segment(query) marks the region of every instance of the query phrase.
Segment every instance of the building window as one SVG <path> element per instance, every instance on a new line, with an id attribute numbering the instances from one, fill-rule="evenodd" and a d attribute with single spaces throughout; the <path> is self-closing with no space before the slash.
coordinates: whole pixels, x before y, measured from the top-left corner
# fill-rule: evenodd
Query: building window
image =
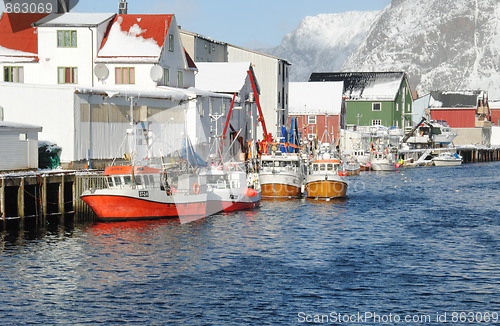
<path id="1" fill-rule="evenodd" d="M 172 52 L 174 51 L 174 36 L 173 34 L 169 34 L 169 51 Z"/>
<path id="2" fill-rule="evenodd" d="M 74 30 L 60 30 L 58 31 L 57 32 L 57 46 L 60 47 L 72 47 L 76 48 L 77 46 L 77 32 Z"/>
<path id="3" fill-rule="evenodd" d="M 371 121 L 373 126 L 380 125 L 381 125 L 381 120 L 379 119 L 375 120 L 373 120 Z"/>
<path id="4" fill-rule="evenodd" d="M 135 84 L 135 68 L 131 67 L 119 67 L 115 68 L 115 84 Z"/>
<path id="5" fill-rule="evenodd" d="M 77 68 L 75 67 L 58 67 L 58 83 L 61 84 L 75 84 L 78 82 L 77 77 Z"/>
<path id="6" fill-rule="evenodd" d="M 19 141 L 26 142 L 28 141 L 28 135 L 26 133 L 22 133 L 20 134 L 19 135 Z"/>
<path id="7" fill-rule="evenodd" d="M 396 111 L 399 112 L 399 103 L 396 103 Z"/>
<path id="8" fill-rule="evenodd" d="M 178 77 L 177 75 L 178 83 L 178 87 L 183 87 L 183 71 L 178 71 Z"/>
<path id="9" fill-rule="evenodd" d="M 163 79 L 163 85 L 167 85 L 166 86 L 170 85 L 170 81 L 169 70 L 168 68 L 164 68 Z"/>
<path id="10" fill-rule="evenodd" d="M 407 104 L 407 112 L 410 112 L 411 111 L 410 104 Z"/>
<path id="11" fill-rule="evenodd" d="M 372 103 L 372 111 L 381 111 L 381 103 Z"/>
<path id="12" fill-rule="evenodd" d="M 316 116 L 314 115 L 309 115 L 308 118 L 308 124 L 316 124 Z"/>
<path id="13" fill-rule="evenodd" d="M 23 83 L 24 81 L 24 69 L 25 68 L 21 67 L 6 66 L 5 68 L 4 66 L 4 81 L 7 82 L 14 82 Z"/>

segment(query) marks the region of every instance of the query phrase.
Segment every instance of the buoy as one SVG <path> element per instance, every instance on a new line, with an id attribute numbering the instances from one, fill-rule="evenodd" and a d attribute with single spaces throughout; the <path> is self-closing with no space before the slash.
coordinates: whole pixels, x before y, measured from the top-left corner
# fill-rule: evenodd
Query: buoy
<path id="1" fill-rule="evenodd" d="M 194 183 L 193 186 L 193 193 L 195 194 L 199 194 L 200 190 L 200 185 L 198 183 Z"/>
<path id="2" fill-rule="evenodd" d="M 257 191 L 255 189 L 251 188 L 247 188 L 247 193 L 246 191 L 247 196 L 252 197 L 258 196 L 257 195 Z"/>

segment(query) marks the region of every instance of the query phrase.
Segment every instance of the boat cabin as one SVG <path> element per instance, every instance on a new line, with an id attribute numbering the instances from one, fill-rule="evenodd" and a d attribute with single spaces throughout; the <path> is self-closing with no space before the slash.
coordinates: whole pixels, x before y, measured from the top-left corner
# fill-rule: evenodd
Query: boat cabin
<path id="1" fill-rule="evenodd" d="M 333 173 L 335 174 L 339 172 L 340 162 L 337 160 L 320 160 L 318 161 L 314 161 L 311 165 L 311 174 L 318 174 Z"/>

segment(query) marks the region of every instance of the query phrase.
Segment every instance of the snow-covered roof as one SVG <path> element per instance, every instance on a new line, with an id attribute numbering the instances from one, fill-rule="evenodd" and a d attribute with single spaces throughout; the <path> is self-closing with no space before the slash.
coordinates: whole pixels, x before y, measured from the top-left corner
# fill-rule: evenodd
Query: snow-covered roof
<path id="1" fill-rule="evenodd" d="M 343 81 L 339 81 L 335 82 L 289 82 L 289 115 L 327 114 L 336 115 L 340 114 L 341 110 L 343 91 Z"/>
<path id="2" fill-rule="evenodd" d="M 41 132 L 42 130 L 42 126 L 29 124 L 14 122 L 4 121 L 0 121 L 0 131 L 10 131 L 15 129 L 24 130 L 35 130 Z"/>
<path id="3" fill-rule="evenodd" d="M 310 77 L 309 81 L 344 81 L 344 97 L 345 97 L 351 100 L 372 101 L 393 101 L 397 98 L 400 88 L 405 77 L 405 72 L 341 72 L 337 73 L 312 73 Z"/>
<path id="4" fill-rule="evenodd" d="M 198 69 L 198 73 L 195 77 L 195 84 L 196 88 L 213 92 L 226 93 L 239 93 L 245 85 L 245 82 L 248 75 L 247 71 L 250 69 L 250 62 L 233 62 L 229 63 L 225 62 L 198 62 L 196 65 Z"/>
<path id="5" fill-rule="evenodd" d="M 83 27 L 97 26 L 111 19 L 116 14 L 112 13 L 55 13 L 49 15 L 42 19 L 38 21 L 33 25 L 36 27 L 58 27 L 62 26 Z"/>
<path id="6" fill-rule="evenodd" d="M 75 87 L 75 93 L 80 94 L 88 94 L 101 95 L 110 97 L 123 97 L 127 98 L 131 97 L 138 98 L 142 98 L 163 99 L 177 101 L 182 101 L 194 99 L 199 96 L 204 97 L 222 97 L 231 98 L 231 95 L 217 94 L 207 91 L 191 87 L 187 89 L 164 86 L 158 86 L 154 89 L 146 88 L 141 89 L 136 87 L 132 88 L 125 86 L 98 86 L 94 87 Z"/>
<path id="7" fill-rule="evenodd" d="M 127 59 L 131 60 L 141 58 L 148 59 L 159 59 L 173 16 L 174 15 L 116 15 L 109 30 L 104 39 L 98 54 L 98 58 L 105 58 L 109 61 L 117 60 L 122 61 Z"/>
<path id="8" fill-rule="evenodd" d="M 155 89 L 147 88 L 141 89 L 136 87 L 132 88 L 129 88 L 125 86 L 99 86 L 95 87 L 76 87 L 75 92 L 79 94 L 98 94 L 105 95 L 109 97 L 125 97 L 146 98 L 165 99 L 178 100 L 176 101 L 187 100 L 196 96 L 196 94 L 180 88 L 166 87 L 168 86 L 156 87 Z"/>
<path id="9" fill-rule="evenodd" d="M 3 13 L 0 20 L 0 56 L 9 58 L 8 61 L 32 61 L 37 60 L 38 46 L 37 29 L 31 26 L 33 23 L 47 16 L 47 14 L 41 14 Z M 6 58 L 2 58 L 4 62 Z"/>
<path id="10" fill-rule="evenodd" d="M 465 90 L 463 91 L 432 91 L 430 95 L 428 107 L 432 109 L 433 108 L 467 108 L 476 109 L 478 105 L 478 99 L 485 96 L 484 92 L 479 90 Z"/>

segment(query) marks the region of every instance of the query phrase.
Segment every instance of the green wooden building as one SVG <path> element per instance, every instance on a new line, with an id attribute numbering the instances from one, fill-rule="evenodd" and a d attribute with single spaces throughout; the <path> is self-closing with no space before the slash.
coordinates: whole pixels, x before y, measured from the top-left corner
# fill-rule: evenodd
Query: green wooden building
<path id="1" fill-rule="evenodd" d="M 402 72 L 340 72 L 336 73 L 312 73 L 309 80 L 310 82 L 323 81 L 342 81 L 344 84 L 344 90 L 343 94 L 344 102 L 344 106 L 341 119 L 343 123 L 343 128 L 348 128 L 353 126 L 382 125 L 388 127 L 395 127 L 405 129 L 411 128 L 412 124 L 412 100 L 411 91 L 406 73 Z"/>

